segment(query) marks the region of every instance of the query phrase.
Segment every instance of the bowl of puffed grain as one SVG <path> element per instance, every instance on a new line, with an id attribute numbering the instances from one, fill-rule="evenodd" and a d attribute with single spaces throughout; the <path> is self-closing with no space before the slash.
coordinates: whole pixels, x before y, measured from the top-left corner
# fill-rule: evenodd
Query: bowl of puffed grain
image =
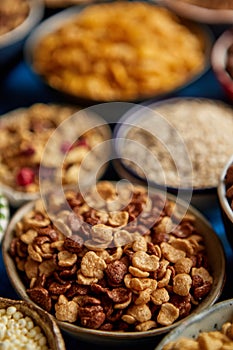
<path id="1" fill-rule="evenodd" d="M 165 189 L 172 193 L 179 195 L 201 209 L 217 204 L 217 187 L 222 168 L 232 153 L 233 111 L 230 105 L 220 101 L 202 98 L 183 97 L 166 99 L 162 101 L 149 103 L 131 108 L 119 121 L 114 131 L 114 145 L 116 152 L 115 168 L 120 175 L 140 183 L 148 183 L 153 186 Z"/>
<path id="2" fill-rule="evenodd" d="M 0 309 L 1 321 L 0 325 L 1 331 L 0 345 L 5 349 L 20 349 L 29 348 L 32 350 L 65 350 L 65 344 L 59 328 L 57 325 L 55 320 L 46 312 L 31 303 L 20 300 L 14 300 L 0 297 Z"/>
<path id="3" fill-rule="evenodd" d="M 132 184 L 126 181 L 113 182 L 105 180 L 87 188 L 71 189 L 61 196 L 52 192 L 43 199 L 27 203 L 16 212 L 9 225 L 2 246 L 4 263 L 11 283 L 22 299 L 34 303 L 54 316 L 60 328 L 78 339 L 91 343 L 106 345 L 130 345 L 155 341 L 175 327 L 185 322 L 191 316 L 202 311 L 215 302 L 221 294 L 225 279 L 225 257 L 222 245 L 217 235 L 205 218 L 193 207 L 174 196 L 154 189 Z"/>

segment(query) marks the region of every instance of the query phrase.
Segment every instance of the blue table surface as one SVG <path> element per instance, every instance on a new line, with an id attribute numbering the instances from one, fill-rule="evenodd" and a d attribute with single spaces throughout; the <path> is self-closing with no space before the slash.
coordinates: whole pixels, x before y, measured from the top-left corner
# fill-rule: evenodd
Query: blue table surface
<path id="1" fill-rule="evenodd" d="M 12 66 L 10 70 L 1 70 L 0 75 L 0 114 L 2 114 L 19 107 L 25 107 L 37 102 L 59 102 L 60 98 L 33 75 L 23 58 L 22 54 Z M 232 272 L 233 260 L 233 252 L 227 240 L 222 221 L 220 211 L 217 204 L 204 210 L 202 214 L 207 218 L 222 241 L 225 251 L 227 263 L 225 287 L 219 300 L 233 298 L 233 276 Z M 218 83 L 211 69 L 209 69 L 201 78 L 184 89 L 179 91 L 172 95 L 174 97 L 182 96 L 203 97 L 222 100 L 230 104 L 233 104 L 227 98 L 221 87 Z M 10 283 L 5 270 L 1 252 L 0 255 L 0 296 L 17 299 L 18 297 Z M 97 350 L 103 347 L 96 344 L 84 343 L 64 333 L 63 333 L 67 350 L 80 349 L 88 349 L 94 346 Z M 219 26 L 209 26 L 213 32 L 216 39 L 226 28 Z M 105 175 L 105 179 L 118 179 L 117 174 L 115 174 L 112 166 Z M 148 350 L 152 350 L 156 344 L 156 340 L 152 343 L 146 346 Z M 140 349 L 142 345 L 134 344 L 134 349 Z M 120 345 L 121 349 L 123 350 L 124 346 Z"/>

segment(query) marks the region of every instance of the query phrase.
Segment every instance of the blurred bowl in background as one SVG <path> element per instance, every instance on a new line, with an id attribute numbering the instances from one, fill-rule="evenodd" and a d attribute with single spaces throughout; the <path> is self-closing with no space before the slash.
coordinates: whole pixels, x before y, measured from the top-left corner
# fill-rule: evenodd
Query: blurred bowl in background
<path id="1" fill-rule="evenodd" d="M 99 115 L 81 109 L 77 106 L 72 105 L 36 103 L 27 108 L 20 108 L 7 113 L 1 116 L 0 121 L 1 138 L 0 143 L 1 158 L 0 159 L 0 188 L 2 192 L 8 199 L 11 205 L 18 206 L 27 201 L 33 200 L 39 197 L 41 193 L 44 193 L 46 187 L 57 186 L 62 182 L 62 186 L 76 185 L 82 176 L 82 181 L 85 181 L 95 175 L 98 179 L 102 176 L 108 165 L 108 154 L 110 151 L 110 146 L 107 141 L 111 138 L 111 130 L 107 123 Z"/>
<path id="2" fill-rule="evenodd" d="M 215 2 L 210 0 L 205 1 L 201 0 L 197 1 L 198 0 L 190 1 L 192 0 L 187 1 L 183 0 L 159 0 L 159 2 L 182 17 L 193 20 L 199 22 L 210 24 L 229 24 L 233 23 L 233 4 L 231 7 L 228 1 L 219 1 Z"/>
<path id="3" fill-rule="evenodd" d="M 29 0 L 25 2 L 27 2 L 29 7 L 28 13 L 22 23 L 21 23 L 14 28 L 0 35 L 0 67 L 9 64 L 9 61 L 13 60 L 20 52 L 23 48 L 24 42 L 31 31 L 40 21 L 42 19 L 44 12 L 44 5 L 42 0 Z M 9 5 L 8 16 L 10 16 L 10 10 L 14 11 L 14 7 L 11 8 L 12 4 L 6 2 L 5 7 Z M 2 25 L 6 25 L 3 17 L 1 20 Z M 13 16 L 17 15 L 13 11 Z M 3 6 L 3 3 L 0 7 Z"/>
<path id="4" fill-rule="evenodd" d="M 65 350 L 65 344 L 59 328 L 54 318 L 45 311 L 34 305 L 32 303 L 20 300 L 14 300 L 0 297 L 1 320 L 7 316 L 12 323 L 15 319 L 15 323 L 17 331 L 20 332 L 20 328 L 26 330 L 24 333 L 24 338 L 27 342 L 24 347 L 29 346 L 34 348 L 32 344 L 36 344 L 41 350 L 43 345 L 46 349 L 59 350 Z M 17 349 L 17 344 L 13 343 L 14 339 L 14 331 L 9 325 L 9 332 L 13 332 L 13 333 L 10 339 L 7 339 L 6 332 L 1 334 L 1 340 L 6 346 L 9 341 L 8 347 L 12 349 Z M 33 339 L 36 337 L 44 338 L 40 340 Z M 20 324 L 25 325 L 20 327 Z M 23 335 L 23 331 L 21 334 Z M 2 323 L 3 326 L 3 320 Z"/>
<path id="5" fill-rule="evenodd" d="M 232 101 L 233 97 L 233 61 L 232 57 L 233 47 L 233 27 L 224 32 L 220 36 L 216 41 L 213 47 L 211 55 L 211 64 L 215 75 L 220 84 L 227 95 Z"/>
<path id="6" fill-rule="evenodd" d="M 147 2 L 124 2 L 110 2 L 84 6 L 76 6 L 65 10 L 43 22 L 29 37 L 25 46 L 25 57 L 32 71 L 48 85 L 53 89 L 74 100 L 94 102 L 125 101 L 140 101 L 154 97 L 158 98 L 190 84 L 202 76 L 210 66 L 210 55 L 213 39 L 212 34 L 207 27 L 177 18 L 171 11 Z M 163 30 L 161 26 L 168 26 L 165 38 L 161 37 Z M 124 17 L 125 11 L 130 14 L 125 22 Z M 137 37 L 143 38 L 139 43 Z M 80 34 L 74 36 L 74 32 Z M 66 45 L 66 51 L 62 48 Z M 143 22 L 143 26 L 138 24 Z M 56 51 L 56 55 L 51 54 Z"/>
<path id="7" fill-rule="evenodd" d="M 181 338 L 196 339 L 203 332 L 211 332 L 220 331 L 222 327 L 225 323 L 233 323 L 233 299 L 229 299 L 218 303 L 202 311 L 198 314 L 192 316 L 188 319 L 183 322 L 183 324 L 179 325 L 176 329 L 172 330 L 169 334 L 165 336 L 163 340 L 156 346 L 154 350 L 163 350 L 165 346 L 171 342 L 175 342 Z M 218 339 L 217 335 L 214 339 Z M 213 346 L 212 342 L 210 346 Z M 183 348 L 179 348 L 180 350 Z M 173 347 L 170 348 L 173 349 Z M 191 347 L 193 349 L 195 348 Z"/>
<path id="8" fill-rule="evenodd" d="M 233 126 L 233 111 L 230 106 L 219 101 L 200 98 L 173 98 L 141 106 L 137 106 L 128 111 L 120 120 L 114 131 L 114 146 L 117 159 L 114 163 L 116 168 L 120 175 L 135 181 L 148 182 L 153 186 L 165 188 L 170 192 L 181 195 L 184 199 L 189 200 L 200 209 L 214 205 L 217 201 L 217 190 L 218 181 L 223 165 L 232 153 L 233 142 L 232 138 Z"/>
<path id="9" fill-rule="evenodd" d="M 231 157 L 225 165 L 222 171 L 219 182 L 218 189 L 218 197 L 220 205 L 222 216 L 226 234 L 229 242 L 233 250 L 233 209 L 232 203 L 231 184 L 233 184 L 232 173 L 233 158 L 231 155 Z"/>

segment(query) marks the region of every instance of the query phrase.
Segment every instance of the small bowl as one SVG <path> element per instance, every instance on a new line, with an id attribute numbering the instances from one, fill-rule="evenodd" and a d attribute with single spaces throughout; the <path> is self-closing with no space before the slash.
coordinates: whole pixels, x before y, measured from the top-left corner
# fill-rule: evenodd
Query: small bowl
<path id="1" fill-rule="evenodd" d="M 9 206 L 8 201 L 5 196 L 3 196 L 0 192 L 0 244 L 1 242 L 7 227 L 9 220 L 9 214 L 10 216 L 9 210 Z"/>
<path id="2" fill-rule="evenodd" d="M 228 72 L 227 73 L 226 67 L 228 56 L 228 50 L 233 43 L 233 28 L 229 28 L 231 29 L 228 29 L 224 32 L 220 36 L 216 41 L 213 47 L 211 55 L 211 64 L 215 75 L 220 84 L 228 97 L 232 100 L 233 98 L 233 79 Z"/>
<path id="3" fill-rule="evenodd" d="M 172 331 L 156 346 L 154 350 L 162 350 L 164 346 L 170 342 L 175 341 L 182 337 L 193 339 L 196 339 L 201 332 L 208 332 L 220 330 L 224 323 L 233 321 L 233 299 L 229 299 L 218 303 L 202 311 L 198 314 L 194 315 L 188 319 L 182 324 Z"/>
<path id="4" fill-rule="evenodd" d="M 145 70 L 146 62 L 143 67 L 143 72 L 139 71 L 136 76 L 135 71 L 128 74 L 127 70 L 131 63 L 126 68 L 124 65 L 125 59 L 128 59 L 128 50 L 130 51 L 129 55 L 135 58 L 135 54 L 131 52 L 131 45 L 137 46 L 137 42 L 134 44 L 126 44 L 126 54 L 124 51 L 124 45 L 121 50 L 121 43 L 125 44 L 126 39 L 116 39 L 115 46 L 115 50 L 124 58 L 116 60 L 116 74 L 121 82 L 112 83 L 114 73 L 110 69 L 112 63 L 111 52 L 111 48 L 105 58 L 107 71 L 101 68 L 103 63 L 102 58 L 91 58 L 96 62 L 96 69 L 99 69 L 99 74 L 91 71 L 85 75 L 84 72 L 88 69 L 81 67 L 81 63 L 76 63 L 76 70 L 80 69 L 80 73 L 76 76 L 67 69 L 75 63 L 68 63 L 67 67 L 58 63 L 60 66 L 58 70 L 65 73 L 59 78 L 55 76 L 56 71 L 53 71 L 48 67 L 44 70 L 39 68 L 37 50 L 44 50 L 44 57 L 50 55 L 48 47 L 39 48 L 40 42 L 44 40 L 47 36 L 52 35 L 65 26 L 72 23 L 76 18 L 81 17 L 83 12 L 91 7 L 98 6 L 104 12 L 105 7 L 118 6 L 115 2 L 106 2 L 81 6 L 76 6 L 67 9 L 51 17 L 35 29 L 28 39 L 25 46 L 25 59 L 33 74 L 53 90 L 74 101 L 82 101 L 82 103 L 91 104 L 98 102 L 121 101 L 132 101 L 136 102 L 151 98 L 159 98 L 184 87 L 190 84 L 201 77 L 209 68 L 210 64 L 210 56 L 213 40 L 213 35 L 207 26 L 180 20 L 183 25 L 191 29 L 195 36 L 200 39 L 202 53 L 198 52 L 197 61 L 201 58 L 202 64 L 196 70 L 192 70 L 184 79 L 180 79 L 180 76 L 172 79 L 178 82 L 168 89 L 164 77 L 159 77 L 161 84 L 161 88 L 154 84 L 150 78 L 150 74 Z M 84 55 L 89 49 L 87 45 L 83 50 L 76 54 L 77 56 Z M 72 73 L 73 78 L 72 85 L 68 83 L 72 80 L 63 81 Z M 72 50 L 75 50 L 75 45 L 72 41 L 68 41 L 67 47 L 73 45 Z M 106 48 L 110 40 L 115 40 L 114 39 L 96 39 L 101 41 L 106 40 Z M 49 65 L 52 59 L 43 64 L 43 68 Z M 144 87 L 139 87 L 140 82 L 145 80 Z M 153 6 L 156 10 L 156 4 L 150 3 L 145 6 Z M 67 40 L 65 36 L 59 34 L 64 42 Z M 164 59 L 162 54 L 157 59 L 157 61 Z M 148 66 L 148 70 L 152 70 L 154 75 L 153 67 Z M 146 82 L 145 75 L 147 75 L 150 82 Z M 72 33 L 68 26 L 67 34 Z M 133 10 L 133 4 L 129 2 L 127 6 L 132 6 Z M 90 85 L 88 79 L 93 79 L 94 84 L 90 80 Z M 91 47 L 93 40 L 89 39 Z M 136 35 L 133 32 L 132 39 Z M 145 23 L 143 29 L 147 28 Z M 83 33 L 79 39 L 82 40 Z M 145 56 L 141 61 L 146 60 Z M 135 3 L 140 5 L 140 1 Z M 119 41 L 119 50 L 117 47 Z M 119 33 L 124 32 L 123 29 Z M 164 65 L 162 60 L 161 65 Z"/>
<path id="5" fill-rule="evenodd" d="M 13 306 L 26 317 L 26 316 L 31 318 L 35 326 L 39 326 L 47 339 L 47 345 L 49 349 L 56 350 L 65 350 L 65 344 L 59 328 L 54 318 L 46 312 L 31 303 L 25 301 L 19 300 L 14 300 L 0 297 L 0 309 L 6 309 L 9 307 Z"/>
<path id="6" fill-rule="evenodd" d="M 113 135 L 115 152 L 117 159 L 114 163 L 116 171 L 123 177 L 142 183 L 148 183 L 155 187 L 165 189 L 174 194 L 179 193 L 185 200 L 191 200 L 192 204 L 202 210 L 208 206 L 217 203 L 217 189 L 218 181 L 223 164 L 230 157 L 233 144 L 231 134 L 224 144 L 220 134 L 218 138 L 226 156 L 224 162 L 218 155 L 218 149 L 210 151 L 217 155 L 212 159 L 220 158 L 218 166 L 219 171 L 215 170 L 214 176 L 205 175 L 208 153 L 198 157 L 198 148 L 202 144 L 201 150 L 209 150 L 210 146 L 215 147 L 215 141 L 196 134 L 197 127 L 190 128 L 188 133 L 184 131 L 195 118 L 195 125 L 200 125 L 199 116 L 206 109 L 212 118 L 216 112 L 216 117 L 211 125 L 211 133 L 219 129 L 215 128 L 222 122 L 224 115 L 222 111 L 226 111 L 225 115 L 229 130 L 233 130 L 233 112 L 230 106 L 219 101 L 202 98 L 172 98 L 133 107 L 122 116 L 115 128 Z M 200 127 L 199 133 L 204 134 Z M 196 148 L 192 147 L 195 141 Z M 206 120 L 203 115 L 202 121 Z M 194 140 L 192 140 L 192 129 Z"/>
<path id="7" fill-rule="evenodd" d="M 199 6 L 180 0 L 159 0 L 163 5 L 168 7 L 169 9 L 173 11 L 178 15 L 185 18 L 194 20 L 195 21 L 210 24 L 231 24 L 233 21 L 233 9 L 216 9 L 208 8 L 203 6 Z M 224 1 L 221 2 L 224 3 Z"/>
<path id="8" fill-rule="evenodd" d="M 10 63 L 8 62 L 17 56 L 22 49 L 24 42 L 26 38 L 30 33 L 33 28 L 39 23 L 43 16 L 44 12 L 44 5 L 42 0 L 28 0 L 29 6 L 29 11 L 28 15 L 22 23 L 12 30 L 0 36 L 0 67 Z"/>
<path id="9" fill-rule="evenodd" d="M 100 117 L 93 113 L 86 112 L 75 105 L 35 103 L 29 107 L 16 109 L 1 116 L 0 127 L 2 130 L 2 136 L 0 145 L 1 153 L 6 154 L 5 150 L 9 151 L 7 156 L 1 158 L 0 162 L 1 166 L 0 173 L 0 188 L 2 192 L 8 199 L 10 204 L 15 207 L 19 206 L 28 201 L 34 200 L 40 196 L 40 192 L 44 192 L 45 182 L 59 183 L 60 177 L 64 186 L 73 185 L 77 180 L 82 168 L 81 161 L 88 160 L 92 155 L 91 164 L 89 160 L 88 166 L 89 172 L 99 171 L 96 175 L 100 179 L 109 164 L 105 161 L 110 147 L 108 141 L 111 136 L 111 130 L 107 123 Z M 63 164 L 68 167 L 60 175 Z M 71 156 L 71 151 L 73 155 L 71 160 L 66 164 L 66 159 Z M 100 149 L 104 143 L 104 152 Z M 79 145 L 81 154 L 77 154 Z M 97 167 L 102 160 L 102 167 Z M 25 134 L 27 139 L 25 145 Z M 31 180 L 29 175 L 32 174 Z"/>
<path id="10" fill-rule="evenodd" d="M 220 177 L 220 179 L 217 191 L 218 193 L 218 197 L 219 201 L 224 225 L 227 237 L 232 249 L 233 249 L 233 212 L 230 206 L 230 204 L 226 196 L 226 189 L 225 178 L 227 171 L 227 170 L 232 163 L 233 165 L 233 158 L 232 156 L 225 166 Z"/>
<path id="11" fill-rule="evenodd" d="M 195 226 L 198 232 L 202 233 L 205 243 L 207 257 L 213 279 L 213 284 L 209 293 L 199 304 L 194 312 L 199 312 L 211 305 L 218 299 L 222 292 L 225 281 L 225 256 L 222 244 L 218 236 L 201 213 L 190 205 L 187 210 L 187 204 L 170 194 L 166 194 L 167 199 L 177 203 L 179 208 L 192 215 L 196 218 L 195 222 Z M 88 342 L 93 342 L 104 345 L 132 345 L 136 343 L 155 342 L 162 335 L 177 326 L 185 322 L 186 317 L 177 321 L 172 324 L 167 326 L 163 326 L 146 331 L 107 331 L 95 329 L 89 329 L 67 322 L 61 321 L 57 321 L 60 328 L 79 339 Z M 27 214 L 34 208 L 35 202 L 30 202 L 19 209 L 11 220 L 4 238 L 2 250 L 4 262 L 9 278 L 14 288 L 21 298 L 27 301 L 31 301 L 26 291 L 26 287 L 11 255 L 9 251 L 14 233 L 15 225 Z M 157 194 L 162 193 L 158 191 Z M 191 312 L 188 317 L 193 313 Z"/>

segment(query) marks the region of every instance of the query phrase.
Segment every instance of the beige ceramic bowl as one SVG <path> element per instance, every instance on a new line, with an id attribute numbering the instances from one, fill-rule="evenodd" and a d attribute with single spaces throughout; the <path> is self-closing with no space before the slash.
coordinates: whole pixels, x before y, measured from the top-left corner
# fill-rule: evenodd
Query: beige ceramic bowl
<path id="1" fill-rule="evenodd" d="M 19 300 L 13 300 L 5 298 L 0 297 L 0 309 L 5 309 L 11 306 L 15 306 L 18 312 L 19 310 L 25 317 L 27 316 L 31 318 L 35 326 L 39 326 L 47 339 L 47 344 L 50 350 L 65 350 L 65 344 L 59 328 L 56 322 L 53 317 L 43 310 L 32 304 L 25 301 Z"/>
<path id="2" fill-rule="evenodd" d="M 218 303 L 214 305 L 191 317 L 182 324 L 172 331 L 156 346 L 155 350 L 162 350 L 165 345 L 172 341 L 175 341 L 182 337 L 186 337 L 192 339 L 196 339 L 201 332 L 208 332 L 213 331 L 220 330 L 223 324 L 227 322 L 233 322 L 233 299 L 229 299 Z"/>
<path id="3" fill-rule="evenodd" d="M 26 38 L 30 33 L 33 28 L 39 23 L 43 16 L 44 10 L 44 4 L 42 0 L 29 0 L 28 2 L 30 7 L 28 16 L 25 19 L 21 24 L 12 30 L 0 36 L 0 67 L 4 66 L 4 65 L 9 63 L 9 60 L 13 59 L 20 51 L 22 49 L 24 42 Z"/>
<path id="4" fill-rule="evenodd" d="M 197 307 L 194 312 L 198 313 L 214 303 L 220 297 L 225 281 L 225 256 L 223 248 L 219 238 L 208 222 L 206 220 L 197 210 L 190 206 L 187 212 L 196 216 L 196 230 L 202 234 L 204 238 L 207 251 L 207 255 L 213 278 L 213 285 L 210 292 Z M 169 326 L 165 326 L 147 331 L 137 332 L 120 332 L 104 331 L 84 328 L 67 322 L 58 321 L 58 325 L 65 331 L 69 333 L 73 336 L 83 341 L 101 344 L 112 345 L 132 345 L 142 341 L 142 343 L 155 341 L 162 335 L 168 332 L 175 327 L 183 323 L 186 318 L 178 321 Z M 10 280 L 14 288 L 21 298 L 27 301 L 30 300 L 26 292 L 26 288 L 21 278 L 13 260 L 9 252 L 10 245 L 13 237 L 13 233 L 15 226 L 22 218 L 26 214 L 33 208 L 34 203 L 30 202 L 19 209 L 13 217 L 8 227 L 8 229 L 5 235 L 2 248 L 4 263 Z M 187 204 L 181 201 L 177 201 L 179 209 L 187 209 Z M 168 193 L 167 198 L 174 201 L 177 199 Z"/>

